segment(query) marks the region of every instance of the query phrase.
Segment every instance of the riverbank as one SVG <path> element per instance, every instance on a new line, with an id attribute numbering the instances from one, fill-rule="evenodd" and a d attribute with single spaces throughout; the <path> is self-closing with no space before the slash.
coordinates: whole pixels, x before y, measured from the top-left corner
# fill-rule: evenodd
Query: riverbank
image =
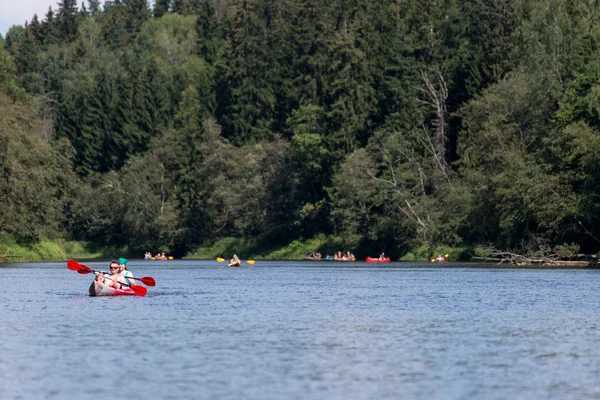
<path id="1" fill-rule="evenodd" d="M 339 251 L 343 253 L 349 251 L 355 254 L 357 261 L 363 261 L 368 257 L 378 257 L 381 250 L 356 249 L 350 247 L 342 237 L 319 235 L 311 239 L 304 241 L 296 240 L 285 246 L 275 247 L 267 247 L 263 244 L 248 240 L 233 238 L 220 239 L 211 246 L 199 248 L 185 256 L 184 259 L 213 259 L 219 257 L 229 258 L 232 254 L 236 254 L 243 258 L 252 259 L 277 260 L 302 260 L 305 254 L 311 252 L 320 252 L 323 256 L 332 255 Z M 440 255 L 446 255 L 448 261 L 469 261 L 477 251 L 466 247 L 461 248 L 445 246 L 422 246 L 403 254 L 395 254 L 391 251 L 384 251 L 395 261 L 428 261 Z"/>
<path id="2" fill-rule="evenodd" d="M 16 241 L 6 235 L 2 235 L 0 242 L 0 262 L 30 262 L 53 261 L 63 261 L 69 259 L 95 259 L 115 257 L 115 254 L 127 254 L 127 248 L 103 247 L 99 247 L 89 243 L 83 242 L 63 240 L 53 240 L 43 239 L 38 243 L 28 246 L 19 245 Z"/>
<path id="3" fill-rule="evenodd" d="M 219 257 L 229 258 L 233 254 L 237 254 L 241 257 L 247 259 L 280 260 L 301 260 L 307 252 L 319 252 L 324 255 L 350 251 L 355 254 L 357 260 L 364 260 L 367 256 L 374 257 L 379 256 L 379 251 L 374 251 L 350 248 L 342 237 L 319 235 L 317 237 L 304 241 L 296 240 L 284 246 L 270 246 L 254 241 L 235 238 L 224 238 L 207 247 L 201 247 L 185 255 L 182 259 L 215 259 Z M 63 261 L 69 259 L 108 259 L 120 256 L 127 257 L 132 259 L 143 258 L 143 253 L 138 254 L 133 252 L 126 246 L 98 246 L 92 243 L 56 239 L 54 240 L 44 239 L 34 245 L 28 246 L 20 245 L 12 238 L 5 235 L 0 237 L 0 262 L 22 262 Z M 467 248 L 437 247 L 422 246 L 404 254 L 395 254 L 391 251 L 385 253 L 394 260 L 407 261 L 428 261 L 433 257 L 448 254 L 448 261 L 468 261 L 475 252 Z"/>

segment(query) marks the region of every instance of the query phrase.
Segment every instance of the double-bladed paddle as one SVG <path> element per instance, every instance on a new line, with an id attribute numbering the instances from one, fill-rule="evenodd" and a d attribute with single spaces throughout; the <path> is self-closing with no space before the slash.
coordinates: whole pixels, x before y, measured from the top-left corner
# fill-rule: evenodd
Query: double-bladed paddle
<path id="1" fill-rule="evenodd" d="M 81 274 L 97 273 L 104 274 L 108 274 L 103 271 L 97 271 L 90 268 L 73 260 L 68 260 L 67 265 L 68 269 L 73 270 Z M 147 291 L 145 287 L 137 285 L 131 285 L 124 282 L 119 282 L 119 284 L 127 286 L 132 289 L 134 293 L 142 297 L 146 295 Z M 155 286 L 155 282 L 154 278 L 150 277 L 136 278 L 128 277 L 124 278 L 130 279 L 134 279 L 139 280 L 149 286 Z"/>
<path id="2" fill-rule="evenodd" d="M 256 262 L 253 260 L 246 260 L 247 263 L 251 265 L 252 265 Z M 226 260 L 220 257 L 219 256 L 216 260 L 219 262 L 222 262 Z"/>
<path id="3" fill-rule="evenodd" d="M 86 274 L 98 272 L 104 274 L 108 274 L 104 271 L 97 271 L 90 268 L 73 260 L 68 260 L 67 265 L 68 269 L 76 271 L 81 274 Z M 131 279 L 138 280 L 148 286 L 155 286 L 156 284 L 155 279 L 151 277 L 134 278 L 134 277 L 125 276 L 126 279 Z"/>

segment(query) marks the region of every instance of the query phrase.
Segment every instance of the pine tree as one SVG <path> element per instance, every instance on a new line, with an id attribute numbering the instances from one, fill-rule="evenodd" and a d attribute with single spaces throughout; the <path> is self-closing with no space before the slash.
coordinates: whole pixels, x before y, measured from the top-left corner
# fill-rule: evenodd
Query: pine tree
<path id="1" fill-rule="evenodd" d="M 58 26 L 57 20 L 53 11 L 50 6 L 45 16 L 45 19 L 42 23 L 42 40 L 43 48 L 47 49 L 49 45 L 58 43 L 60 34 Z"/>
<path id="2" fill-rule="evenodd" d="M 171 4 L 171 0 L 155 0 L 154 7 L 153 15 L 155 18 L 159 18 L 169 12 Z"/>
<path id="3" fill-rule="evenodd" d="M 226 109 L 222 109 L 224 126 L 233 141 L 239 144 L 251 141 L 257 141 L 271 136 L 276 99 L 274 80 L 279 79 L 276 60 L 272 58 L 272 51 L 266 43 L 265 32 L 265 21 L 261 19 L 263 2 L 259 0 L 237 0 L 234 10 L 231 28 L 224 46 L 224 55 L 219 66 L 220 71 L 218 75 L 222 77 L 225 94 Z"/>
<path id="4" fill-rule="evenodd" d="M 104 36 L 111 49 L 123 48 L 131 41 L 131 35 L 128 30 L 129 16 L 126 8 L 120 0 L 115 0 L 109 12 L 103 25 Z"/>
<path id="5" fill-rule="evenodd" d="M 79 15 L 76 0 L 63 0 L 58 3 L 58 9 L 56 17 L 60 38 L 65 41 L 70 42 L 74 40 L 76 36 L 78 28 L 80 15 Z"/>
<path id="6" fill-rule="evenodd" d="M 172 5 L 173 12 L 185 16 L 194 14 L 194 8 L 191 0 L 173 0 Z"/>
<path id="7" fill-rule="evenodd" d="M 203 1 L 199 4 L 199 8 L 196 23 L 196 29 L 198 40 L 198 52 L 208 63 L 213 64 L 217 57 L 217 53 L 220 45 L 221 39 L 219 32 L 219 25 L 217 19 L 216 21 L 215 13 L 210 1 Z"/>
<path id="8" fill-rule="evenodd" d="M 42 24 L 39 22 L 37 14 L 34 14 L 34 15 L 30 24 L 29 25 L 29 29 L 34 39 L 35 40 L 39 43 L 41 43 L 43 38 L 43 31 Z"/>
<path id="9" fill-rule="evenodd" d="M 38 47 L 31 30 L 28 25 L 23 36 L 19 41 L 19 46 L 18 53 L 15 58 L 15 64 L 20 75 L 26 75 L 37 70 L 37 57 Z"/>
<path id="10" fill-rule="evenodd" d="M 80 16 L 83 18 L 85 18 L 89 16 L 90 15 L 85 5 L 85 2 L 82 2 L 80 13 Z"/>
<path id="11" fill-rule="evenodd" d="M 89 13 L 92 17 L 96 17 L 101 13 L 100 6 L 100 0 L 88 0 L 89 8 Z"/>
<path id="12" fill-rule="evenodd" d="M 292 45 L 294 49 L 293 81 L 290 100 L 295 108 L 307 105 L 324 106 L 324 95 L 326 76 L 326 71 L 330 62 L 327 52 L 330 47 L 330 42 L 333 36 L 333 31 L 327 17 L 327 11 L 319 0 L 300 0 L 298 6 L 298 10 L 291 23 L 292 27 Z"/>
<path id="13" fill-rule="evenodd" d="M 328 141 L 331 150 L 337 152 L 342 158 L 346 154 L 356 149 L 359 144 L 366 144 L 365 135 L 370 124 L 370 118 L 373 108 L 375 93 L 373 87 L 372 77 L 369 73 L 367 60 L 363 51 L 355 46 L 356 40 L 351 32 L 342 32 L 337 35 L 339 39 L 333 43 L 330 52 L 333 61 L 328 71 L 327 94 L 330 103 L 328 115 L 331 130 L 335 132 L 334 136 L 330 136 Z"/>
<path id="14" fill-rule="evenodd" d="M 150 15 L 150 11 L 147 6 L 146 0 L 125 0 L 124 4 L 127 10 L 127 30 L 134 39 L 140 30 L 143 23 L 149 19 Z"/>

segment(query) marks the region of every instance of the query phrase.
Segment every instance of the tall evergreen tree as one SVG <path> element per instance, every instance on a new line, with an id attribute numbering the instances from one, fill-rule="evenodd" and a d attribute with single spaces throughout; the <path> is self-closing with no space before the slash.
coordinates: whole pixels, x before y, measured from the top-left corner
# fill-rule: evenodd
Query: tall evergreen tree
<path id="1" fill-rule="evenodd" d="M 329 50 L 333 32 L 330 22 L 327 17 L 327 9 L 319 0 L 301 0 L 297 6 L 297 11 L 291 21 L 292 29 L 291 39 L 294 50 L 293 80 L 290 95 L 290 100 L 294 108 L 307 105 L 325 106 L 324 96 L 326 73 L 329 63 L 327 51 Z"/>
<path id="2" fill-rule="evenodd" d="M 101 13 L 100 4 L 100 0 L 88 0 L 89 8 L 89 13 L 92 17 L 96 17 Z"/>
<path id="3" fill-rule="evenodd" d="M 366 44 L 359 35 L 358 28 L 355 23 L 360 23 L 360 18 L 350 20 L 345 14 L 342 18 L 329 50 L 332 61 L 327 72 L 329 78 L 327 84 L 328 114 L 332 135 L 328 139 L 331 151 L 340 155 L 340 160 L 347 154 L 356 149 L 359 144 L 366 144 L 367 129 L 370 125 L 371 116 L 374 112 L 375 94 L 372 75 L 369 66 L 369 61 L 366 57 L 364 48 Z"/>
<path id="4" fill-rule="evenodd" d="M 58 43 L 60 39 L 60 33 L 58 23 L 54 12 L 50 6 L 47 13 L 46 13 L 44 22 L 42 24 L 43 40 L 43 44 L 46 49 L 50 45 Z"/>
<path id="5" fill-rule="evenodd" d="M 169 12 L 171 5 L 171 0 L 157 0 L 154 2 L 154 6 L 153 15 L 155 18 L 159 18 Z"/>
<path id="6" fill-rule="evenodd" d="M 18 72 L 23 76 L 26 76 L 37 69 L 37 58 L 38 46 L 31 29 L 28 26 L 19 42 L 19 48 L 15 60 Z"/>
<path id="7" fill-rule="evenodd" d="M 43 35 L 42 24 L 39 22 L 37 14 L 34 14 L 34 15 L 29 25 L 29 29 L 33 37 L 36 42 L 41 43 L 43 38 Z"/>
<path id="8" fill-rule="evenodd" d="M 224 47 L 224 55 L 219 66 L 221 79 L 226 98 L 224 106 L 228 109 L 222 109 L 224 126 L 228 134 L 234 142 L 239 144 L 268 137 L 272 135 L 271 127 L 273 120 L 276 101 L 276 94 L 273 85 L 274 79 L 278 79 L 277 61 L 272 58 L 272 50 L 266 45 L 265 28 L 265 22 L 262 18 L 264 2 L 260 0 L 237 0 L 235 4 L 231 22 L 231 30 L 228 34 Z"/>
<path id="9" fill-rule="evenodd" d="M 200 1 L 199 8 L 197 14 L 196 29 L 198 40 L 198 52 L 208 63 L 213 64 L 217 57 L 217 53 L 221 42 L 221 38 L 219 26 L 214 10 L 210 1 Z"/>
<path id="10" fill-rule="evenodd" d="M 177 13 L 185 16 L 194 14 L 194 8 L 192 2 L 192 0 L 173 0 L 172 5 L 172 9 L 174 13 Z"/>
<path id="11" fill-rule="evenodd" d="M 127 30 L 132 37 L 135 38 L 140 30 L 143 23 L 149 19 L 150 15 L 150 11 L 147 5 L 146 0 L 125 0 L 124 2 L 127 12 Z"/>
<path id="12" fill-rule="evenodd" d="M 85 2 L 82 2 L 80 13 L 80 14 L 82 18 L 86 18 L 90 15 L 85 4 Z"/>
<path id="13" fill-rule="evenodd" d="M 77 32 L 80 18 L 77 5 L 77 0 L 63 0 L 58 3 L 58 8 L 56 17 L 59 34 L 61 39 L 70 42 L 75 39 Z"/>
<path id="14" fill-rule="evenodd" d="M 130 32 L 128 30 L 128 24 L 130 20 L 127 9 L 120 0 L 115 0 L 111 8 L 103 25 L 104 36 L 106 41 L 112 49 L 122 48 L 130 42 L 131 36 Z"/>

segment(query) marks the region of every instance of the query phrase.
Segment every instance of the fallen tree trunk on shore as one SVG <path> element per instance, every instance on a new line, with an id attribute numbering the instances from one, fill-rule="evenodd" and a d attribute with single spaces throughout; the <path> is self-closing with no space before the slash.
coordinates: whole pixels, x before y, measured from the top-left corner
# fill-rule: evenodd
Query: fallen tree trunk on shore
<path id="1" fill-rule="evenodd" d="M 506 264 L 522 266 L 532 265 L 545 266 L 560 266 L 583 267 L 594 267 L 598 266 L 598 259 L 595 255 L 577 254 L 572 256 L 567 259 L 561 258 L 554 254 L 548 254 L 543 256 L 535 255 L 525 255 L 509 252 L 493 251 L 484 256 L 476 256 L 472 258 L 475 260 L 479 260 L 489 262 L 496 262 L 499 264 Z"/>
<path id="2" fill-rule="evenodd" d="M 13 258 L 21 258 L 25 256 L 23 255 L 16 255 L 4 254 L 0 254 L 0 259 Z"/>

